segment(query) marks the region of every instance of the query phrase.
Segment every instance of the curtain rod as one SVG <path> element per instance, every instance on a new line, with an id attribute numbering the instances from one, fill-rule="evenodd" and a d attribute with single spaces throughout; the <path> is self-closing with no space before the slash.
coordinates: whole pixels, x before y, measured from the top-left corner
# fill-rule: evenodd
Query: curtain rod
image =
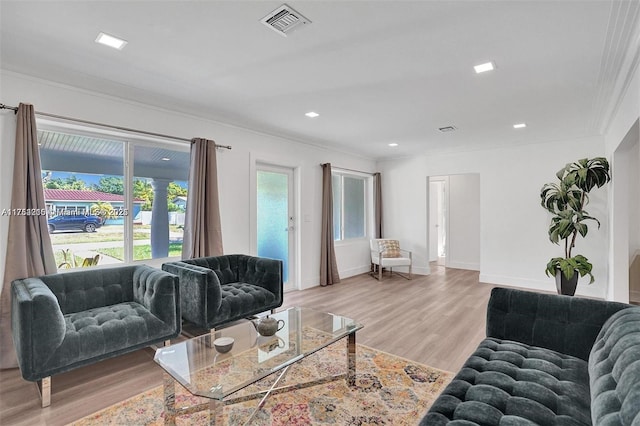
<path id="1" fill-rule="evenodd" d="M 340 170 L 353 172 L 370 175 L 372 176 L 376 174 L 375 173 L 362 171 L 353 169 L 338 167 L 333 167 L 332 165 L 332 169 L 336 169 Z M 322 166 L 326 163 L 320 163 L 320 166 Z"/>
<path id="2" fill-rule="evenodd" d="M 124 127 L 101 123 L 80 119 L 63 116 L 47 113 L 35 111 L 35 114 L 43 116 L 86 124 L 124 131 L 147 135 L 182 141 L 191 142 L 191 139 L 179 137 L 158 133 L 140 130 Z M 17 114 L 18 108 L 0 103 L 0 109 L 5 109 L 12 110 Z M 223 145 L 215 144 L 215 148 L 223 148 L 231 150 L 233 148 L 228 145 Z"/>

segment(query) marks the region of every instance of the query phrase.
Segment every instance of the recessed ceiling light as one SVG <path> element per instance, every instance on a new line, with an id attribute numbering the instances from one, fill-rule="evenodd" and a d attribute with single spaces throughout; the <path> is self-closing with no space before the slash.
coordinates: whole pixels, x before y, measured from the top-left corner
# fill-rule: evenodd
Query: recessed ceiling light
<path id="1" fill-rule="evenodd" d="M 161 158 L 162 161 L 170 161 L 170 158 L 166 157 Z"/>
<path id="2" fill-rule="evenodd" d="M 527 123 L 521 123 L 517 124 L 514 124 L 513 127 L 514 129 L 518 129 L 527 127 L 526 124 Z"/>
<path id="3" fill-rule="evenodd" d="M 491 62 L 487 62 L 487 63 L 480 64 L 475 66 L 474 67 L 476 73 L 481 73 L 494 70 L 495 69 L 495 65 Z"/>
<path id="4" fill-rule="evenodd" d="M 319 116 L 319 114 L 315 112 L 312 111 L 310 112 L 305 113 L 305 117 L 306 116 L 310 118 L 315 118 Z"/>
<path id="5" fill-rule="evenodd" d="M 398 145 L 398 143 L 389 143 L 388 146 L 393 147 L 397 147 Z"/>
<path id="6" fill-rule="evenodd" d="M 95 40 L 95 42 L 120 50 L 121 50 L 127 45 L 127 41 L 116 37 L 111 35 L 100 32 Z"/>

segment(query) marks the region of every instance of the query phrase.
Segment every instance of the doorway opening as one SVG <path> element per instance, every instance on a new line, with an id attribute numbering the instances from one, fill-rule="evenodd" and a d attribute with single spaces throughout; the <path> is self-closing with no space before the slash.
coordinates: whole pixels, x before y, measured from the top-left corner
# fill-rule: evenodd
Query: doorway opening
<path id="1" fill-rule="evenodd" d="M 428 231 L 429 261 L 437 266 L 478 271 L 480 270 L 480 175 L 476 173 L 439 176 L 432 176 L 428 178 L 428 200 L 429 204 L 428 213 Z"/>
<path id="2" fill-rule="evenodd" d="M 431 177 L 429 181 L 429 250 L 430 255 L 429 262 L 435 262 L 439 266 L 445 266 L 446 262 L 447 242 L 448 210 L 447 212 L 448 204 L 447 197 L 448 176 L 441 177 Z"/>

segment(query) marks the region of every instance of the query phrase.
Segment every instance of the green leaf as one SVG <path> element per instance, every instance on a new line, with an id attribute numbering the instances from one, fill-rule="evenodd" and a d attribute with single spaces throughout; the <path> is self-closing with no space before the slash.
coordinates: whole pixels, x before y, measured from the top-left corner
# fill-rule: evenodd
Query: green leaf
<path id="1" fill-rule="evenodd" d="M 568 259 L 558 257 L 556 258 L 552 258 L 548 263 L 545 270 L 546 276 L 555 276 L 557 270 L 559 269 L 567 279 L 571 279 L 574 273 L 578 273 L 582 278 L 586 275 L 590 275 L 590 284 L 594 282 L 594 278 L 591 272 L 592 266 L 584 256 L 580 255 L 577 255 Z"/>
<path id="2" fill-rule="evenodd" d="M 582 237 L 584 237 L 587 235 L 588 229 L 587 225 L 582 223 L 576 223 L 575 225 L 575 229 L 579 232 Z"/>
<path id="3" fill-rule="evenodd" d="M 560 269 L 564 275 L 567 279 L 571 279 L 575 273 L 575 270 L 569 262 L 567 262 L 562 264 Z"/>
<path id="4" fill-rule="evenodd" d="M 554 215 L 550 222 L 548 233 L 550 241 L 556 244 L 560 244 L 560 240 L 565 240 L 565 247 L 569 246 L 569 254 L 575 243 L 575 237 L 579 235 L 585 238 L 588 233 L 587 221 L 593 220 L 600 229 L 601 223 L 583 209 L 589 202 L 589 192 L 594 188 L 603 186 L 611 179 L 608 161 L 603 156 L 593 158 L 582 158 L 572 163 L 568 163 L 555 174 L 560 182 L 548 183 L 541 188 L 540 197 L 541 206 Z M 592 266 L 585 257 L 578 255 L 567 259 L 561 258 L 554 258 L 547 264 L 546 275 L 554 275 L 559 268 L 567 278 L 573 275 L 573 271 L 578 271 L 581 277 L 589 274 L 591 283 L 595 280 L 591 272 Z"/>

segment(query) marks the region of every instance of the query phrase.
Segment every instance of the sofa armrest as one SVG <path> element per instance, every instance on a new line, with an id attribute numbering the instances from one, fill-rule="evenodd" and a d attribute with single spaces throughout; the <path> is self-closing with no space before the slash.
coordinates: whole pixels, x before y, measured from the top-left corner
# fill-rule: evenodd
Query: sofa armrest
<path id="1" fill-rule="evenodd" d="M 487 336 L 496 338 L 516 341 L 535 346 L 539 346 L 588 360 L 590 351 L 599 332 L 606 320 L 617 311 L 631 306 L 627 304 L 575 297 L 545 294 L 506 288 L 493 288 L 487 310 Z"/>
<path id="2" fill-rule="evenodd" d="M 199 326 L 206 327 L 209 317 L 219 310 L 222 302 L 222 291 L 219 279 L 213 270 L 204 267 L 183 262 L 179 261 L 175 262 L 169 262 L 162 265 L 163 270 L 178 276 L 180 285 L 180 292 L 182 312 L 182 317 L 187 320 Z"/>
<path id="3" fill-rule="evenodd" d="M 265 288 L 276 296 L 277 301 L 281 304 L 283 300 L 283 261 L 269 258 L 250 256 L 244 256 L 239 272 L 239 281 Z"/>
<path id="4" fill-rule="evenodd" d="M 11 313 L 12 325 L 12 335 L 19 365 L 23 376 L 26 380 L 35 381 L 43 378 L 38 373 L 43 365 L 47 362 L 62 343 L 66 332 L 65 320 L 55 295 L 43 281 L 37 278 L 27 278 L 13 281 L 11 285 L 12 295 L 12 309 Z"/>
<path id="5" fill-rule="evenodd" d="M 142 305 L 146 308 L 155 316 L 174 329 L 177 336 L 181 330 L 181 317 L 180 298 L 178 277 L 172 274 L 144 265 L 136 267 L 133 273 L 133 285 L 134 301 Z"/>

